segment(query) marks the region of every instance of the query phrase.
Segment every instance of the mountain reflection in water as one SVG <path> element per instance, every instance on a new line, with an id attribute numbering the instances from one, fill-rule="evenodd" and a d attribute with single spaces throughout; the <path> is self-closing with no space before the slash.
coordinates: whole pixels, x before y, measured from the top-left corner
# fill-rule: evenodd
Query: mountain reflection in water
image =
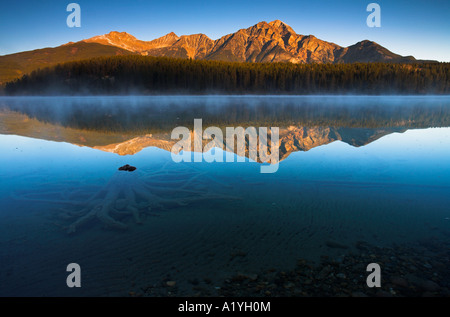
<path id="1" fill-rule="evenodd" d="M 40 97 L 6 98 L 0 99 L 0 133 L 18 135 L 47 140 L 66 142 L 124 155 L 132 155 L 147 147 L 153 146 L 169 151 L 177 140 L 171 140 L 171 131 L 176 127 L 185 126 L 192 130 L 194 119 L 200 117 L 203 121 L 203 128 L 214 126 L 221 128 L 225 136 L 225 127 L 280 127 L 280 160 L 285 159 L 292 152 L 309 150 L 338 140 L 357 147 L 366 145 L 386 135 L 411 129 L 450 126 L 450 99 L 446 97 L 383 97 L 351 96 L 333 97 L 321 96 L 286 97 L 272 96 L 158 96 L 154 97 Z M 209 142 L 203 139 L 204 146 Z"/>

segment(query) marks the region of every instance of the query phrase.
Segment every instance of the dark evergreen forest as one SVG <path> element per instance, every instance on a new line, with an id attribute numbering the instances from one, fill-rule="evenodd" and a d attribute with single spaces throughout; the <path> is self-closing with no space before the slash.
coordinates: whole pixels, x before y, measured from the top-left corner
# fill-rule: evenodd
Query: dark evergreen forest
<path id="1" fill-rule="evenodd" d="M 180 59 L 131 55 L 125 56 L 104 57 L 66 63 L 51 67 L 37 70 L 5 85 L 6 94 L 29 95 L 123 94 L 206 94 L 210 93 L 231 94 L 404 94 L 450 94 L 450 63 L 428 63 L 406 64 L 382 63 L 320 64 L 264 63 L 239 63 L 215 61 Z"/>

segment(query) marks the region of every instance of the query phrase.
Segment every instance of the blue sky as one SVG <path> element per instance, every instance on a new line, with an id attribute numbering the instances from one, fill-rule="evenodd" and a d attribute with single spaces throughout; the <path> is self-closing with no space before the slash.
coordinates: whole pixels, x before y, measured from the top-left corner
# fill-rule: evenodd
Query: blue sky
<path id="1" fill-rule="evenodd" d="M 9 1 L 1 0 L 0 5 L 0 55 L 46 47 L 53 47 L 72 41 L 76 41 L 112 31 L 125 31 L 143 40 L 150 40 L 174 31 L 177 35 L 203 33 L 214 39 L 253 25 L 261 21 L 281 20 L 290 25 L 297 33 L 306 35 L 312 34 L 324 40 L 347 46 L 365 39 L 372 40 L 401 55 L 412 55 L 420 59 L 431 59 L 450 62 L 450 0 L 419 1 L 413 0 L 366 0 L 304 1 L 267 0 L 251 1 L 242 0 L 214 1 L 187 0 L 182 1 L 108 0 L 19 0 Z M 67 28 L 66 21 L 68 13 L 65 8 L 71 1 L 81 5 L 81 28 Z M 366 19 L 369 13 L 365 9 L 370 2 L 377 2 L 381 7 L 381 28 L 369 28 L 366 24 Z"/>

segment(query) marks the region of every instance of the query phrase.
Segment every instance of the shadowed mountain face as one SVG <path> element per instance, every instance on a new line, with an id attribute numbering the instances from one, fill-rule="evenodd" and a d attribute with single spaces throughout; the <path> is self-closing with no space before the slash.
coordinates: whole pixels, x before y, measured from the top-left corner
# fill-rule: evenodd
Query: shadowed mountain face
<path id="1" fill-rule="evenodd" d="M 372 98 L 362 97 L 342 98 L 320 97 L 311 98 L 267 97 L 138 97 L 109 98 L 101 97 L 78 98 L 4 98 L 0 99 L 0 133 L 17 135 L 54 141 L 65 142 L 123 155 L 133 155 L 145 148 L 153 146 L 170 151 L 178 139 L 171 139 L 171 132 L 175 127 L 186 126 L 191 132 L 191 142 L 194 118 L 203 118 L 203 130 L 211 126 L 218 126 L 226 136 L 226 127 L 279 127 L 279 151 L 281 161 L 294 152 L 305 151 L 337 141 L 341 141 L 356 147 L 363 146 L 391 133 L 404 131 L 413 128 L 445 127 L 450 125 L 450 102 L 448 98 L 433 99 L 432 103 L 427 102 L 428 98 Z M 201 141 L 205 152 L 212 147 L 211 140 L 206 138 Z M 242 135 L 245 139 L 245 156 L 249 156 L 248 150 L 249 140 L 248 136 Z M 237 153 L 237 148 L 222 147 L 228 151 Z"/>
<path id="2" fill-rule="evenodd" d="M 104 45 L 97 43 L 91 43 L 79 42 L 77 43 L 70 43 L 54 48 L 47 48 L 24 52 L 8 55 L 0 56 L 0 85 L 30 72 L 39 68 L 43 68 L 56 65 L 60 63 L 104 56 L 129 55 L 133 53 L 127 50 L 114 46 Z"/>
<path id="3" fill-rule="evenodd" d="M 224 36 L 214 41 L 204 34 L 183 35 L 179 36 L 172 32 L 162 37 L 149 41 L 142 41 L 125 32 L 112 32 L 94 37 L 75 43 L 70 43 L 54 48 L 46 48 L 32 51 L 0 56 L 0 85 L 39 68 L 55 65 L 59 63 L 103 56 L 135 54 L 158 56 L 240 62 L 280 62 L 303 63 L 341 63 L 364 62 L 385 62 L 406 63 L 415 61 L 414 56 L 402 57 L 375 43 L 367 40 L 348 47 L 342 47 L 336 44 L 321 40 L 312 35 L 298 35 L 290 26 L 278 20 L 269 23 L 261 22 L 255 25 Z"/>

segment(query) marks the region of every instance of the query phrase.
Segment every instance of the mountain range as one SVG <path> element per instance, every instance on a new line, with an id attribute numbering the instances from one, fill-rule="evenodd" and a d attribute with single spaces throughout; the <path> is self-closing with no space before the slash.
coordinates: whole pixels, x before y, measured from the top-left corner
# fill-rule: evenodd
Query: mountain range
<path id="1" fill-rule="evenodd" d="M 59 47 L 42 49 L 0 56 L 0 84 L 17 78 L 36 69 L 54 65 L 65 62 L 103 56 L 138 54 L 142 55 L 240 62 L 280 62 L 303 63 L 333 63 L 378 62 L 408 63 L 417 61 L 413 56 L 402 56 L 394 53 L 374 42 L 365 40 L 344 48 L 334 43 L 321 40 L 312 35 L 304 35 L 298 34 L 287 24 L 279 20 L 268 23 L 263 21 L 252 26 L 224 36 L 216 40 L 212 40 L 204 34 L 183 35 L 179 36 L 172 32 L 159 38 L 149 41 L 142 41 L 127 33 L 114 31 L 107 34 L 97 36 L 74 43 L 70 42 Z"/>
<path id="2" fill-rule="evenodd" d="M 237 62 L 280 62 L 303 63 L 338 63 L 361 62 L 410 62 L 415 60 L 413 56 L 404 57 L 393 53 L 374 42 L 365 40 L 348 47 L 342 47 L 336 44 L 321 40 L 312 35 L 299 35 L 290 26 L 279 20 L 268 22 L 261 22 L 249 28 L 241 29 L 234 33 L 226 35 L 216 40 L 212 40 L 204 34 L 198 34 L 178 36 L 173 32 L 151 41 L 142 41 L 125 32 L 114 32 L 84 40 L 85 43 L 96 43 L 115 46 L 132 52 L 144 55 L 199 59 L 232 61 Z"/>

